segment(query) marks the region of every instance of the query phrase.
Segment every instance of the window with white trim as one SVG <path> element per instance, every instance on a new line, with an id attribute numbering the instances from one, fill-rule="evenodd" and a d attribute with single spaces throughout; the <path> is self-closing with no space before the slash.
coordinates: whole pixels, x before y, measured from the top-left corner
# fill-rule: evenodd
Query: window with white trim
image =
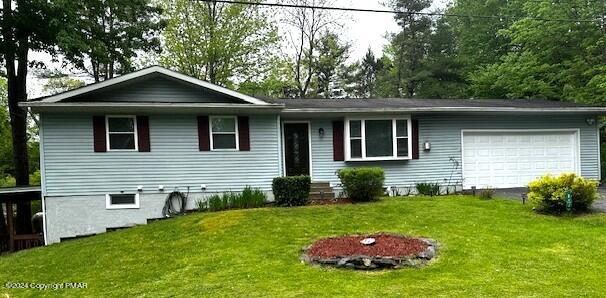
<path id="1" fill-rule="evenodd" d="M 138 147 L 137 140 L 136 116 L 107 116 L 106 121 L 107 141 L 108 151 L 136 151 Z"/>
<path id="2" fill-rule="evenodd" d="M 239 150 L 238 137 L 238 130 L 237 117 L 233 116 L 214 116 L 210 118 L 211 126 L 210 124 L 211 136 L 211 150 Z"/>
<path id="3" fill-rule="evenodd" d="M 375 119 L 371 118 L 367 119 L 347 119 L 346 132 L 347 160 L 353 161 L 360 160 L 383 160 L 406 159 L 411 159 L 412 147 L 410 132 L 412 131 L 410 117 L 402 118 Z"/>
<path id="4" fill-rule="evenodd" d="M 106 194 L 106 209 L 139 209 L 139 194 Z"/>

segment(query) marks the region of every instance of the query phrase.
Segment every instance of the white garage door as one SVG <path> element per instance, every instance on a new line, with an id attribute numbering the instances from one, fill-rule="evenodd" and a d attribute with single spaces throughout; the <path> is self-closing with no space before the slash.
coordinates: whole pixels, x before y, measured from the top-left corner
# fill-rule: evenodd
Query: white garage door
<path id="1" fill-rule="evenodd" d="M 529 132 L 511 131 L 463 131 L 462 135 L 463 167 L 464 188 L 470 188 L 474 186 L 481 188 L 491 187 L 496 188 L 506 188 L 526 186 L 533 179 L 549 173 L 555 175 L 566 172 L 579 173 L 579 156 L 578 131 L 533 131 Z"/>

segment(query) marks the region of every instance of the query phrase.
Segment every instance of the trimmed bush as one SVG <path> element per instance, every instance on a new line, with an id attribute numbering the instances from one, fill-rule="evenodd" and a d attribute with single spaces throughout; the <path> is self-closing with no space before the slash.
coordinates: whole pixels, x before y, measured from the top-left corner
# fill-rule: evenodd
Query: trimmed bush
<path id="1" fill-rule="evenodd" d="M 211 196 L 206 200 L 200 200 L 197 204 L 200 211 L 209 211 L 213 212 L 234 209 L 246 209 L 263 207 L 266 204 L 267 198 L 266 194 L 258 188 L 254 189 L 248 185 L 241 193 L 230 192 L 226 192 L 222 194 L 216 194 Z"/>
<path id="2" fill-rule="evenodd" d="M 344 192 L 348 198 L 355 202 L 367 202 L 377 200 L 383 193 L 383 189 L 385 178 L 383 169 L 381 168 L 359 167 L 361 168 L 345 168 L 338 171 L 338 177 L 340 178 Z"/>
<path id="3" fill-rule="evenodd" d="M 290 177 L 278 177 L 273 179 L 272 188 L 276 203 L 281 206 L 286 206 L 290 207 L 295 206 L 303 206 L 307 204 L 309 197 L 311 182 L 311 178 L 308 176 L 292 176 Z"/>
<path id="4" fill-rule="evenodd" d="M 418 183 L 417 182 L 416 187 L 418 194 L 422 195 L 431 196 L 439 196 L 440 194 L 440 185 L 437 183 Z"/>
<path id="5" fill-rule="evenodd" d="M 574 174 L 563 174 L 557 177 L 549 175 L 545 176 L 530 182 L 529 186 L 528 200 L 532 203 L 536 210 L 540 212 L 561 213 L 566 211 L 566 192 L 572 191 L 572 211 L 578 212 L 581 211 L 587 211 L 598 195 L 597 190 L 598 183 L 595 181 L 587 180 Z"/>

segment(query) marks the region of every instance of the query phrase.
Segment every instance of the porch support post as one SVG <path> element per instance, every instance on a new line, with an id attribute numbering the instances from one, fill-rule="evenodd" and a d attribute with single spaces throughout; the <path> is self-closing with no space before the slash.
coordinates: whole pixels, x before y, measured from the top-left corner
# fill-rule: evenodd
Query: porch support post
<path id="1" fill-rule="evenodd" d="M 11 201 L 7 201 L 6 205 L 7 207 L 7 222 L 9 238 L 9 242 L 8 243 L 9 247 L 9 251 L 11 252 L 15 251 L 15 246 L 14 239 L 15 233 L 14 229 L 13 208 L 13 204 Z"/>

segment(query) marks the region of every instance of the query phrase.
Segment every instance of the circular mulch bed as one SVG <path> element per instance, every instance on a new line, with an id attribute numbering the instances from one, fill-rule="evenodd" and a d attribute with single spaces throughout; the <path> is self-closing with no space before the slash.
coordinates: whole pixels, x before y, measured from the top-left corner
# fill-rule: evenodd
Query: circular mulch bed
<path id="1" fill-rule="evenodd" d="M 437 246 L 436 242 L 430 239 L 422 238 L 417 238 L 392 234 L 375 234 L 373 235 L 356 235 L 321 239 L 310 246 L 303 249 L 302 260 L 309 264 L 313 264 L 343 268 L 370 270 L 375 269 L 394 269 L 406 267 L 420 267 L 426 265 L 428 261 L 435 257 Z M 374 238 L 374 243 L 367 245 L 361 243 L 361 241 L 369 238 Z"/>

